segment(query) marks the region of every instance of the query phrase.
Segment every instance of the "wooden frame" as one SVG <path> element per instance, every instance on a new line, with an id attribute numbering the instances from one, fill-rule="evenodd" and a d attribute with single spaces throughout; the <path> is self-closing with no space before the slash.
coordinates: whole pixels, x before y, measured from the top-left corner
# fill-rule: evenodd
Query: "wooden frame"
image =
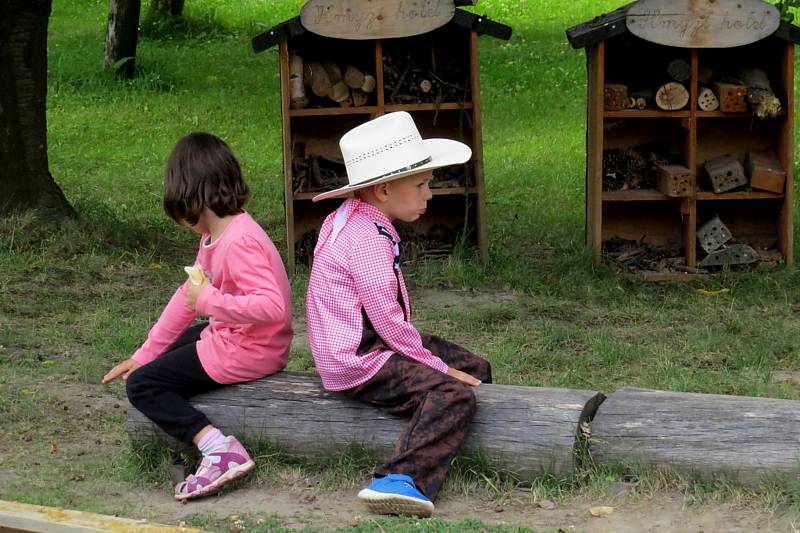
<path id="1" fill-rule="evenodd" d="M 733 223 L 760 236 L 764 242 L 774 239 L 778 253 L 788 266 L 794 265 L 793 240 L 793 134 L 794 126 L 793 77 L 794 43 L 772 36 L 752 44 L 732 49 L 690 49 L 691 78 L 689 82 L 690 103 L 681 111 L 641 110 L 604 111 L 604 90 L 606 77 L 609 61 L 618 60 L 610 50 L 618 39 L 639 39 L 629 34 L 621 33 L 593 43 L 586 48 L 588 84 L 587 107 L 586 244 L 591 248 L 594 261 L 599 264 L 602 260 L 603 246 L 618 228 L 626 225 L 635 228 L 648 221 L 641 213 L 652 212 L 662 215 L 676 211 L 676 222 L 668 222 L 669 217 L 663 215 L 662 222 L 650 223 L 649 229 L 661 233 L 655 240 L 667 239 L 662 235 L 674 235 L 677 228 L 681 236 L 683 252 L 687 267 L 696 267 L 698 260 L 696 229 L 705 222 L 697 216 L 706 216 L 723 202 L 728 202 L 727 212 Z M 678 135 L 683 135 L 685 165 L 690 169 L 693 191 L 691 195 L 678 199 L 667 196 L 656 190 L 603 191 L 603 150 L 612 140 L 609 126 L 618 123 L 633 124 L 643 120 L 653 128 L 674 122 L 672 139 L 679 142 Z M 699 65 L 709 53 L 724 59 L 728 53 L 731 59 L 755 46 L 774 51 L 779 58 L 776 63 L 773 87 L 780 96 L 784 110 L 777 118 L 755 119 L 751 113 L 724 113 L 720 111 L 700 111 L 697 106 Z M 717 194 L 702 189 L 699 177 L 704 155 L 713 151 L 709 143 L 728 144 L 735 150 L 758 148 L 754 139 L 763 139 L 773 147 L 786 173 L 786 182 L 783 194 L 752 190 Z M 649 47 L 660 47 L 676 54 L 687 53 L 686 49 L 673 48 L 647 43 Z M 764 129 L 763 138 L 751 131 L 755 128 Z M 644 203 L 648 210 L 631 206 L 636 203 Z M 667 224 L 679 224 L 680 228 L 661 227 Z M 751 57 L 759 57 L 754 50 Z"/>
<path id="2" fill-rule="evenodd" d="M 457 113 L 467 113 L 471 129 L 462 140 L 472 148 L 470 185 L 432 189 L 434 196 L 424 217 L 413 226 L 421 232 L 440 219 L 454 225 L 454 214 L 458 207 L 459 197 L 463 198 L 461 224 L 476 245 L 483 261 L 488 260 L 488 245 L 486 225 L 485 195 L 478 53 L 478 36 L 475 31 L 451 23 L 435 31 L 447 31 L 463 33 L 471 95 L 468 102 L 445 102 L 438 104 L 389 104 L 384 87 L 383 64 L 385 42 L 381 40 L 359 41 L 358 46 L 370 47 L 374 52 L 374 69 L 376 81 L 375 103 L 362 107 L 336 107 L 332 101 L 330 107 L 295 109 L 290 108 L 289 79 L 289 57 L 301 35 L 295 38 L 288 38 L 280 42 L 280 77 L 283 142 L 284 194 L 288 270 L 292 274 L 299 259 L 296 247 L 313 228 L 318 229 L 325 215 L 333 210 L 337 204 L 333 199 L 312 205 L 311 199 L 321 191 L 293 193 L 293 144 L 303 129 L 311 131 L 313 124 L 331 126 L 333 120 L 347 126 L 344 130 L 388 112 L 403 110 L 414 115 L 423 138 L 432 136 L 423 123 L 433 114 L 440 120 L 455 117 Z M 338 142 L 338 138 L 344 131 L 321 133 L 329 136 L 328 142 Z M 313 36 L 334 46 L 344 40 Z M 406 39 L 424 39 L 432 33 Z"/>

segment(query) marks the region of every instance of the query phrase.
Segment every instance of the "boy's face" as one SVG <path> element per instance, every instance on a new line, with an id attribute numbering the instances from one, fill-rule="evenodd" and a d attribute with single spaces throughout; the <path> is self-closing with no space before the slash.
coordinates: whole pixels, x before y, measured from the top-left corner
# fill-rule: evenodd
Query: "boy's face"
<path id="1" fill-rule="evenodd" d="M 404 222 L 413 222 L 426 212 L 427 202 L 433 197 L 429 185 L 433 174 L 431 170 L 382 184 L 386 187 L 382 189 L 382 211 L 392 220 L 400 220 Z"/>

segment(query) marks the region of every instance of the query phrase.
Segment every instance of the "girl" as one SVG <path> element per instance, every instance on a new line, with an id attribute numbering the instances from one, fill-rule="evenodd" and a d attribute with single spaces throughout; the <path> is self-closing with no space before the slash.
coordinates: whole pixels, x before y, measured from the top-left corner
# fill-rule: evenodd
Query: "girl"
<path id="1" fill-rule="evenodd" d="M 192 133 L 181 139 L 170 154 L 165 175 L 164 207 L 167 214 L 178 223 L 201 235 L 195 266 L 201 268 L 204 276 L 199 285 L 189 280 L 177 289 L 141 347 L 127 360 L 115 366 L 102 380 L 105 384 L 120 376 L 127 381 L 127 394 L 131 403 L 169 435 L 198 447 L 203 457 L 198 470 L 175 487 L 175 499 L 186 500 L 215 492 L 225 483 L 243 475 L 254 467 L 253 461 L 235 436 L 225 436 L 187 399 L 227 384 L 255 380 L 282 370 L 286 363 L 292 335 L 290 285 L 278 252 L 266 233 L 242 207 L 250 195 L 239 165 L 227 144 L 209 133 Z M 198 315 L 209 317 L 209 322 L 190 326 Z"/>

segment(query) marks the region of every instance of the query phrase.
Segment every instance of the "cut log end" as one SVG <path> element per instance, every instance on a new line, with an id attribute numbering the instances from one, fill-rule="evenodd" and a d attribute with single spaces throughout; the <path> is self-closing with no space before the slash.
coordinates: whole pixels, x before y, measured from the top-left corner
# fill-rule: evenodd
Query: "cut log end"
<path id="1" fill-rule="evenodd" d="M 689 100 L 689 92 L 681 83 L 675 82 L 670 82 L 661 86 L 656 93 L 655 99 L 658 107 L 664 110 L 671 111 L 679 110 L 686 106 Z"/>

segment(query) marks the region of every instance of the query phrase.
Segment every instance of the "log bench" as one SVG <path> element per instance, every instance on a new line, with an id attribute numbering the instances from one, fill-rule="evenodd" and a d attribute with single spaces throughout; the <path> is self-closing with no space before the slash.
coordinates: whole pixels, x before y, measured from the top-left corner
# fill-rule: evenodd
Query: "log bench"
<path id="1" fill-rule="evenodd" d="M 744 483 L 755 483 L 774 473 L 800 474 L 800 402 L 779 399 L 673 392 L 633 388 L 625 388 L 609 396 L 599 409 L 592 423 L 591 453 L 596 463 L 631 463 L 670 468 L 683 472 L 700 474 L 709 477 L 724 474 Z"/>
<path id="2" fill-rule="evenodd" d="M 385 414 L 376 408 L 350 400 L 342 394 L 323 391 L 317 374 L 290 372 L 282 372 L 254 382 L 229 386 L 192 398 L 191 403 L 206 414 L 214 425 L 226 433 L 232 433 L 249 440 L 267 440 L 277 444 L 289 453 L 304 457 L 321 457 L 339 452 L 356 443 L 374 452 L 378 460 L 388 459 L 407 419 Z M 495 464 L 512 471 L 522 479 L 531 479 L 544 472 L 560 475 L 571 475 L 575 466 L 576 437 L 582 424 L 589 421 L 604 397 L 596 391 L 484 384 L 475 389 L 479 407 L 462 450 L 466 454 L 480 452 Z M 128 430 L 133 440 L 145 442 L 167 437 L 137 410 L 128 406 Z"/>

